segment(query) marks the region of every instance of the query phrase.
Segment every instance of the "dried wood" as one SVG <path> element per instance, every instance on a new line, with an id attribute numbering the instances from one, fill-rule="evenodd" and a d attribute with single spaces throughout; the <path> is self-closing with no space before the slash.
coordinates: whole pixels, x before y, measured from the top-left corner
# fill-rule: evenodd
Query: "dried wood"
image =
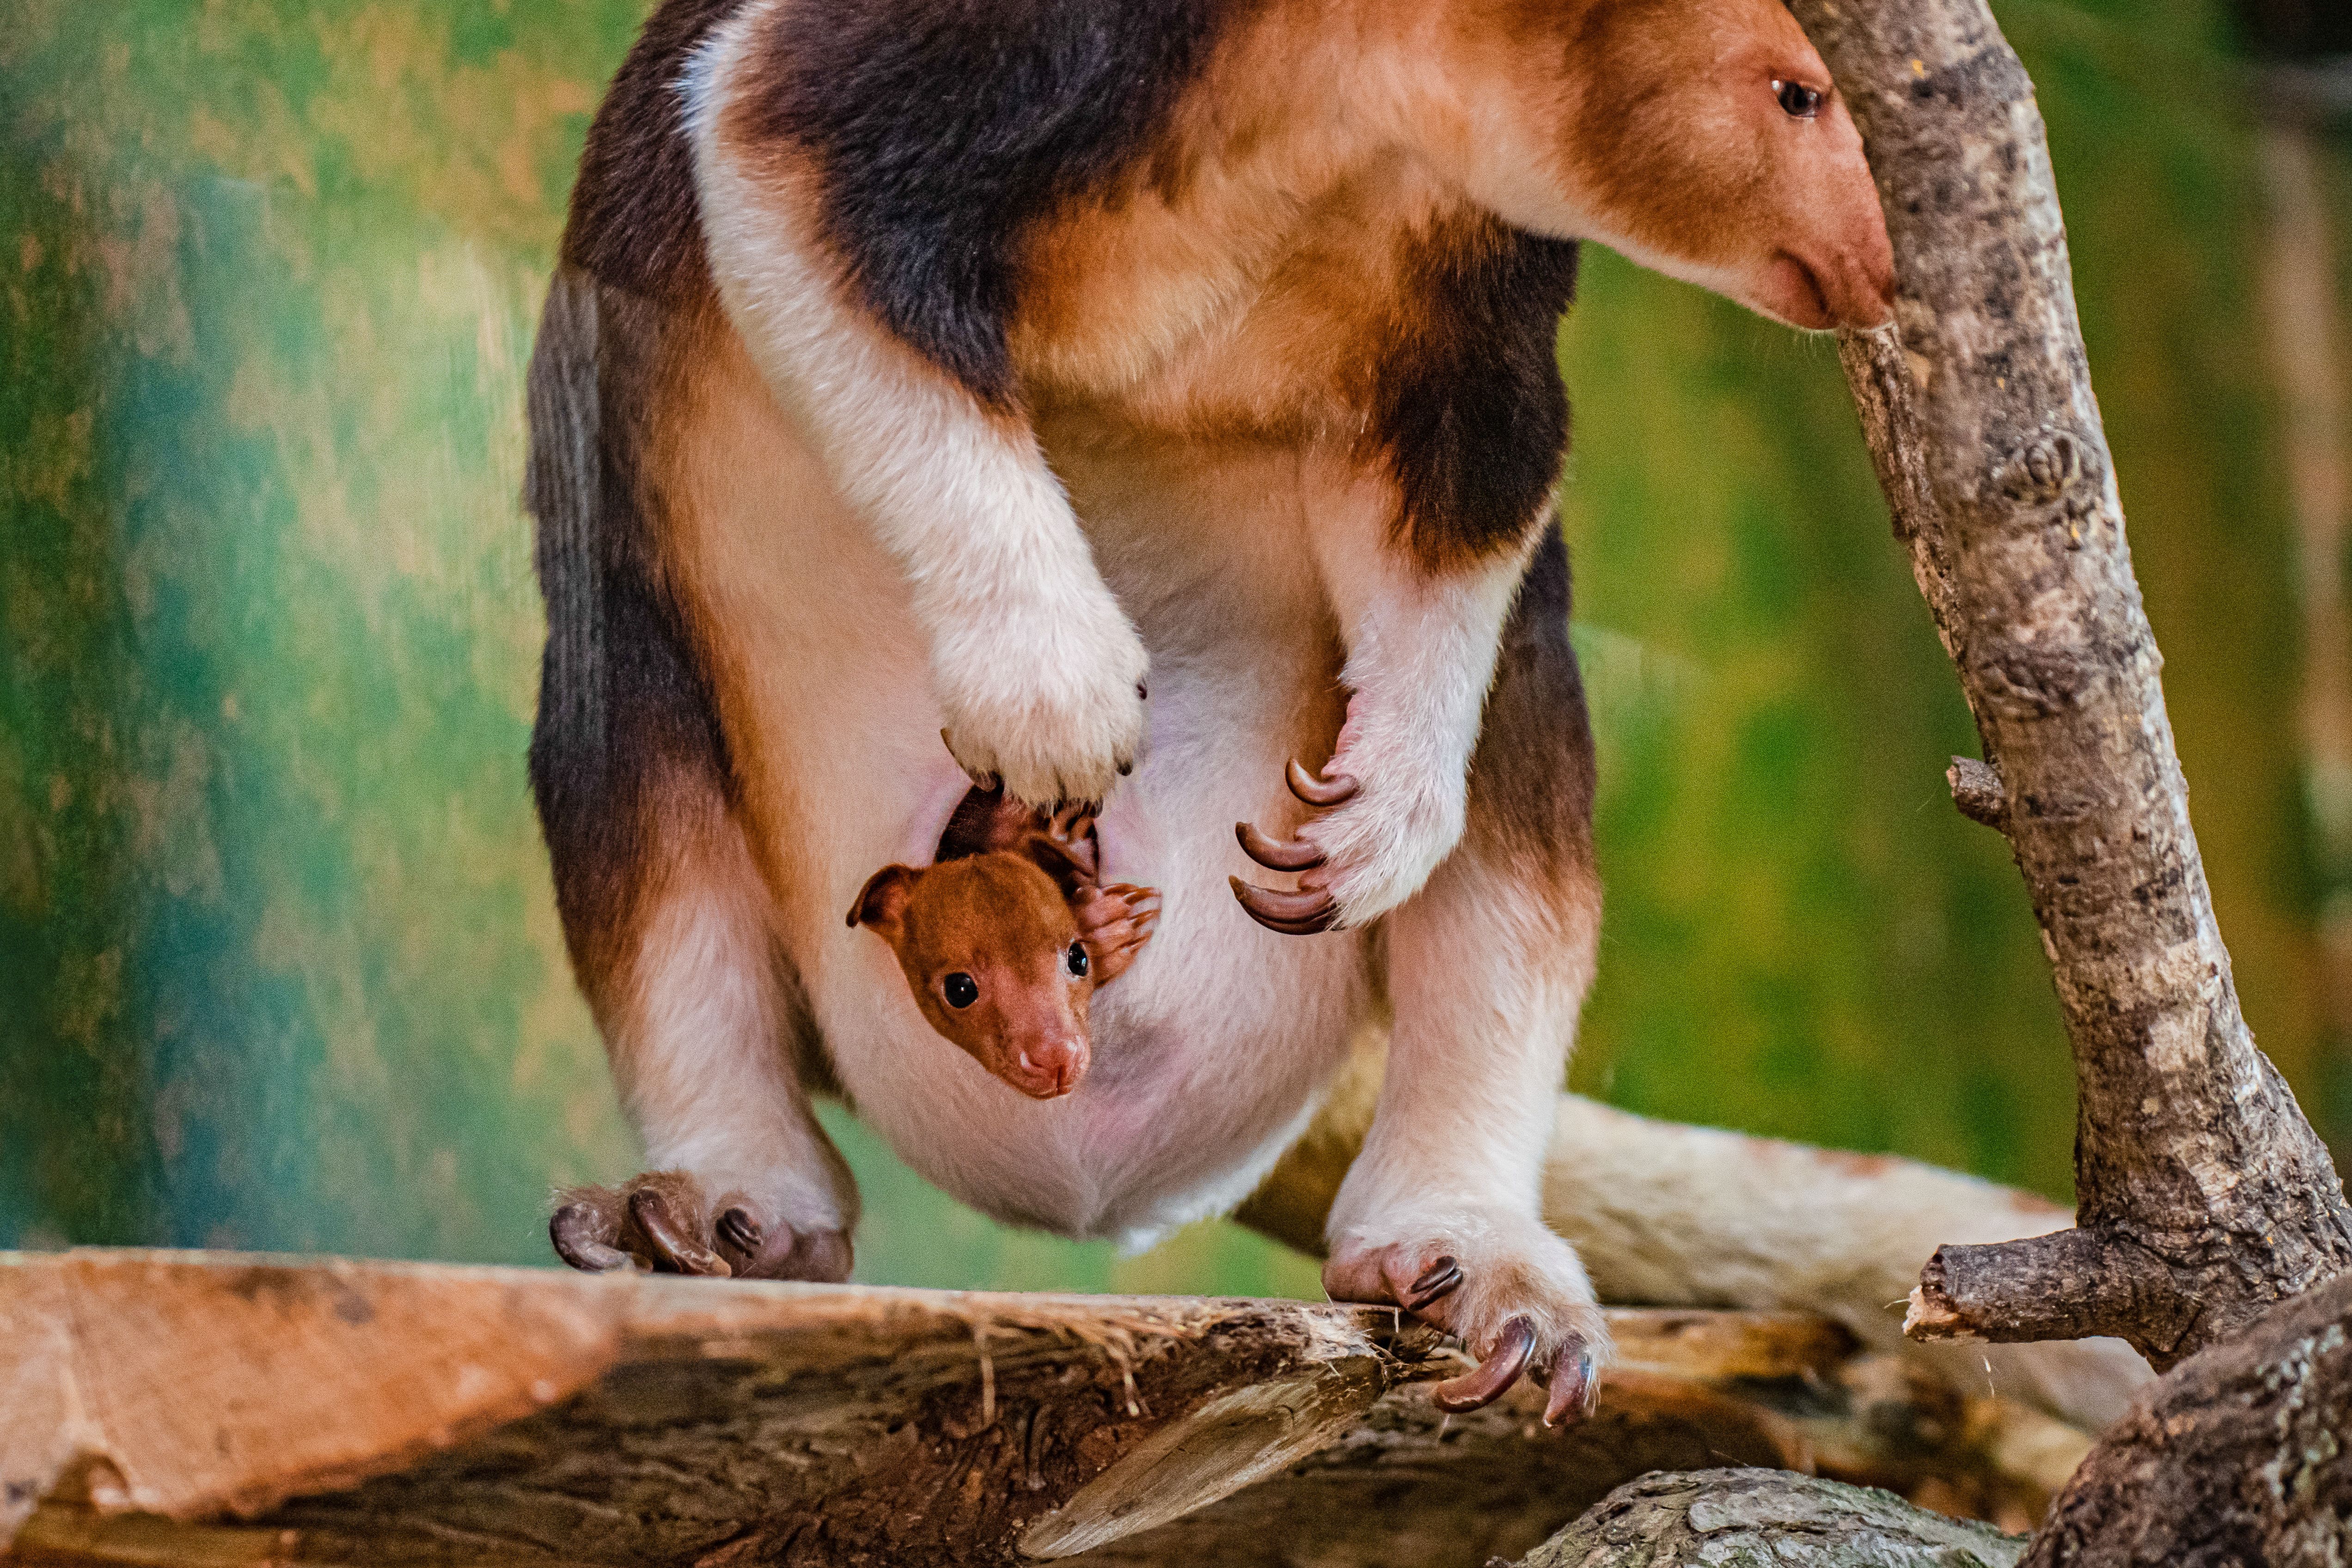
<path id="1" fill-rule="evenodd" d="M 2158 676 L 2160 662 L 2132 572 L 2121 501 L 2080 338 L 2062 219 L 2032 85 L 1980 0 L 1791 0 L 1851 105 L 1878 181 L 1897 261 L 1896 325 L 1845 339 L 1842 353 L 1879 476 L 2000 783 L 2000 815 L 2044 933 L 2078 1071 L 2077 1229 L 2024 1240 L 1942 1249 L 1923 1273 L 1910 1316 L 1915 1334 L 2016 1341 L 2117 1333 L 2163 1368 L 2247 1325 L 2271 1304 L 2352 1267 L 2352 1216 L 2327 1154 L 2244 1024 L 2209 896 Z"/>
<path id="2" fill-rule="evenodd" d="M 1337 1437 L 1415 1367 L 1399 1356 L 1429 1345 L 1382 1311 L 1279 1301 L 993 1295 L 168 1253 L 82 1252 L 0 1259 L 1 1479 L 18 1560 L 413 1563 L 1005 1562 L 1050 1513 L 1040 1548 L 1109 1537 L 1209 1500 Z M 256 1521 L 182 1537 L 163 1521 Z"/>
<path id="3" fill-rule="evenodd" d="M 1893 1379 L 1839 1327 L 1810 1315 L 1618 1312 L 1611 1322 L 1626 1358 L 1604 1388 L 1601 1423 L 1586 1432 L 1546 1432 L 1530 1396 L 1449 1424 L 1415 1385 L 1459 1364 L 1387 1312 L 1292 1302 L 991 1295 L 439 1266 L 97 1251 L 0 1258 L 0 1531 L 15 1535 L 0 1560 L 37 1564 L 442 1564 L 1003 1563 L 1084 1554 L 1087 1562 L 1478 1564 L 1486 1547 L 1523 1551 L 1616 1483 L 1654 1464 L 1814 1464 L 2037 1506 L 2089 1440 L 2024 1411 Z M 1409 1560 L 1378 1542 L 1429 1543 Z"/>
<path id="4" fill-rule="evenodd" d="M 1683 1321 L 1710 1326 L 1670 1375 L 1646 1342 L 1610 1374 L 1600 1410 L 1589 1425 L 1550 1432 L 1540 1427 L 1541 1391 L 1518 1388 L 1495 1407 L 1444 1418 L 1414 1389 L 1391 1394 L 1336 1445 L 1212 1506 L 1081 1559 L 1091 1568 L 1136 1568 L 1212 1563 L 1222 1568 L 1469 1568 L 1530 1551 L 1622 1483 L 1654 1471 L 1685 1471 L 1736 1464 L 1796 1470 L 1881 1487 L 2021 1529 L 2039 1517 L 2091 1443 L 2086 1436 L 2006 1401 L 1976 1398 L 1885 1356 L 1767 1365 L 1749 1350 L 1719 1364 L 1748 1365 L 1748 1376 L 1691 1376 L 1714 1355 L 1720 1326 L 1759 1321 L 1729 1314 L 1693 1314 Z"/>

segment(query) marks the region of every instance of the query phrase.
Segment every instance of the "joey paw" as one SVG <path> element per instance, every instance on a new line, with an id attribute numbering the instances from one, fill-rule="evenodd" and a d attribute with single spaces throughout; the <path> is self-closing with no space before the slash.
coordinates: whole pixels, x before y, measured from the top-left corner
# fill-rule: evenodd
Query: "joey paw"
<path id="1" fill-rule="evenodd" d="M 1591 1415 L 1611 1346 L 1606 1328 L 1571 1249 L 1540 1227 L 1528 1222 L 1512 1226 L 1464 1225 L 1454 1243 L 1341 1244 L 1324 1267 L 1325 1288 L 1334 1300 L 1393 1305 L 1460 1340 L 1479 1364 L 1468 1372 L 1433 1385 L 1432 1398 L 1442 1410 L 1458 1414 L 1484 1407 L 1525 1376 L 1548 1388 L 1544 1420 L 1548 1426 L 1580 1420 Z M 1523 1229 L 1531 1233 L 1515 1247 L 1508 1232 Z"/>
<path id="2" fill-rule="evenodd" d="M 681 1171 L 648 1172 L 616 1188 L 580 1187 L 565 1193 L 550 1221 L 550 1238 L 558 1255 L 574 1269 L 598 1273 L 629 1270 L 704 1276 L 836 1281 L 846 1278 L 852 1260 L 847 1235 L 835 1228 L 796 1229 L 784 1224 L 763 1225 L 745 1201 L 730 1201 L 714 1218 L 699 1181 Z"/>
<path id="3" fill-rule="evenodd" d="M 1097 989 L 1108 984 L 1129 967 L 1154 934 L 1160 911 L 1160 896 L 1157 890 L 1129 883 L 1089 887 L 1071 903 L 1071 912 L 1087 952 Z"/>

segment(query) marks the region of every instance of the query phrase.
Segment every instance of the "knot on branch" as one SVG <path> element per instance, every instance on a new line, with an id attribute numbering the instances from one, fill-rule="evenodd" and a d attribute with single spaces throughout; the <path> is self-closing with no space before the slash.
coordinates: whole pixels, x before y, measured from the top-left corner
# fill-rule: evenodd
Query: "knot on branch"
<path id="1" fill-rule="evenodd" d="M 2022 519 L 2039 527 L 2056 522 L 2064 528 L 2064 548 L 2078 550 L 2084 542 L 2083 522 L 2097 512 L 2105 489 L 2105 470 L 2098 445 L 2071 431 L 2061 429 L 2042 432 L 2011 455 L 1995 472 L 1996 493 L 2027 516 Z"/>
<path id="2" fill-rule="evenodd" d="M 2089 455 L 2087 444 L 2066 430 L 2044 432 L 2014 453 L 1997 473 L 1997 483 L 2003 495 L 2023 503 L 2044 503 L 2058 499 L 2091 481 L 2095 464 Z"/>
<path id="3" fill-rule="evenodd" d="M 2004 782 L 1999 770 L 1990 764 L 1971 758 L 1954 756 L 1946 776 L 1956 807 L 1970 820 L 2005 832 L 2009 819 Z"/>
<path id="4" fill-rule="evenodd" d="M 2042 646 L 2011 641 L 1986 640 L 1986 645 L 1973 652 L 1969 664 L 1980 685 L 1984 701 L 2003 716 L 2018 719 L 2048 719 L 2076 709 L 2104 674 L 2099 662 L 2105 650 L 2066 646 Z M 2127 669 L 2127 653 L 2119 653 L 2106 659 L 2105 669 Z"/>

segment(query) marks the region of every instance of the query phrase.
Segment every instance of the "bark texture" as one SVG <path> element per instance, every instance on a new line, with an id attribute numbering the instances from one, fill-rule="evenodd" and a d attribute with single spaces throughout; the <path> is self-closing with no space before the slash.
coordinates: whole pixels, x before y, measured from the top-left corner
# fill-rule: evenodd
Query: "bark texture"
<path id="1" fill-rule="evenodd" d="M 1418 1384 L 1460 1366 L 1389 1312 L 1282 1301 L 1001 1295 L 582 1275 L 563 1271 L 96 1251 L 0 1261 L 0 1562 L 58 1568 L 282 1565 L 667 1568 L 865 1563 L 982 1567 L 1038 1560 L 1241 1568 L 1475 1568 L 1492 1551 L 1524 1552 L 1611 1488 L 1652 1467 L 1739 1463 L 1829 1469 L 2012 1511 L 2039 1511 L 2090 1442 L 2030 1410 L 1893 1371 L 1833 1323 L 1801 1314 L 1613 1312 L 1621 1354 L 1591 1427 L 1547 1431 L 1535 1389 L 1469 1417 L 1442 1417 Z"/>
<path id="2" fill-rule="evenodd" d="M 2249 1332 L 2186 1361 L 2149 1391 L 2132 1413 L 2105 1435 L 2053 1507 L 2026 1562 L 2033 1568 L 2252 1568 L 2341 1564 L 2352 1560 L 2352 1276 L 2342 1276 L 2273 1309 Z"/>
<path id="3" fill-rule="evenodd" d="M 1921 1510 L 1888 1493 L 1769 1469 L 1721 1469 L 1685 1474 L 1654 1474 L 1627 1484 L 1517 1564 L 1517 1568 L 2013 1568 L 2025 1552 L 2023 1538 Z"/>
<path id="4" fill-rule="evenodd" d="M 2062 217 L 2031 84 L 1981 0 L 1791 0 L 1851 105 L 1876 174 L 1897 260 L 1896 326 L 1845 340 L 1843 357 L 1896 526 L 1959 676 L 2001 794 L 1997 809 L 1977 790 L 1971 815 L 1996 815 L 2011 845 L 2042 925 L 2076 1061 L 2078 1232 L 1938 1252 L 1914 1297 L 1915 1333 L 2008 1340 L 2117 1333 L 2163 1368 L 2249 1324 L 2271 1304 L 2352 1267 L 2352 1216 L 2327 1154 L 2245 1026 L 2212 912 L 2158 680 L 2159 661 L 2131 569 L 2122 507 L 2079 333 Z"/>
<path id="5" fill-rule="evenodd" d="M 96 1251 L 0 1260 L 0 1544 L 17 1561 L 533 1564 L 994 1563 L 1068 1553 L 1204 1504 L 1340 1437 L 1435 1343 L 1386 1311 L 1283 1301 L 996 1295 L 212 1255 Z"/>

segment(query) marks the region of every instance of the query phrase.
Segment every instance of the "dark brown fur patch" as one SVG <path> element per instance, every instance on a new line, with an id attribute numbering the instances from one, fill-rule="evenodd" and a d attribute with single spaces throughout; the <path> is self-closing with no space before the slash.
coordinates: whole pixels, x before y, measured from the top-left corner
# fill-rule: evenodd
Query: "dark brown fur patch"
<path id="1" fill-rule="evenodd" d="M 1369 444 L 1383 457 L 1402 497 L 1397 540 L 1431 570 L 1454 570 L 1517 546 L 1534 524 L 1559 476 L 1569 434 L 1569 404 L 1557 363 L 1558 324 L 1573 296 L 1578 260 L 1577 245 L 1527 235 L 1487 217 L 1465 215 L 1407 236 L 1400 274 L 1403 283 L 1372 364 L 1368 391 Z"/>
<path id="2" fill-rule="evenodd" d="M 866 306 L 886 328 L 987 404 L 1011 406 L 1015 377 L 1006 340 L 1024 233 L 1062 203 L 1105 191 L 1164 142 L 1174 110 L 1244 0 L 829 0 L 820 26 L 793 17 L 759 42 L 746 70 L 741 113 L 729 130 L 754 143 L 786 142 L 806 151 L 820 172 L 819 219 L 824 238 Z"/>
<path id="3" fill-rule="evenodd" d="M 562 260 L 614 287 L 685 304 L 712 292 L 689 145 L 677 87 L 690 55 L 745 0 L 667 0 L 652 16 L 616 76 L 590 131 L 562 248 Z"/>
<path id="4" fill-rule="evenodd" d="M 696 336 L 675 314 L 566 268 L 552 282 L 530 374 L 530 446 L 526 500 L 537 524 L 536 561 L 550 625 L 529 764 L 568 943 L 583 989 L 601 1009 L 613 999 L 612 970 L 627 962 L 646 900 L 665 868 L 679 859 L 671 839 L 708 826 L 726 806 L 730 765 L 710 692 L 659 562 L 657 505 L 644 473 L 658 392 Z"/>
<path id="5" fill-rule="evenodd" d="M 1570 637 L 1571 591 L 1567 550 L 1555 528 L 1538 544 L 1502 638 L 1496 672 L 1468 776 L 1466 845 L 1551 883 L 1591 883 L 1593 873 L 1591 822 L 1597 772 L 1585 694 Z"/>

